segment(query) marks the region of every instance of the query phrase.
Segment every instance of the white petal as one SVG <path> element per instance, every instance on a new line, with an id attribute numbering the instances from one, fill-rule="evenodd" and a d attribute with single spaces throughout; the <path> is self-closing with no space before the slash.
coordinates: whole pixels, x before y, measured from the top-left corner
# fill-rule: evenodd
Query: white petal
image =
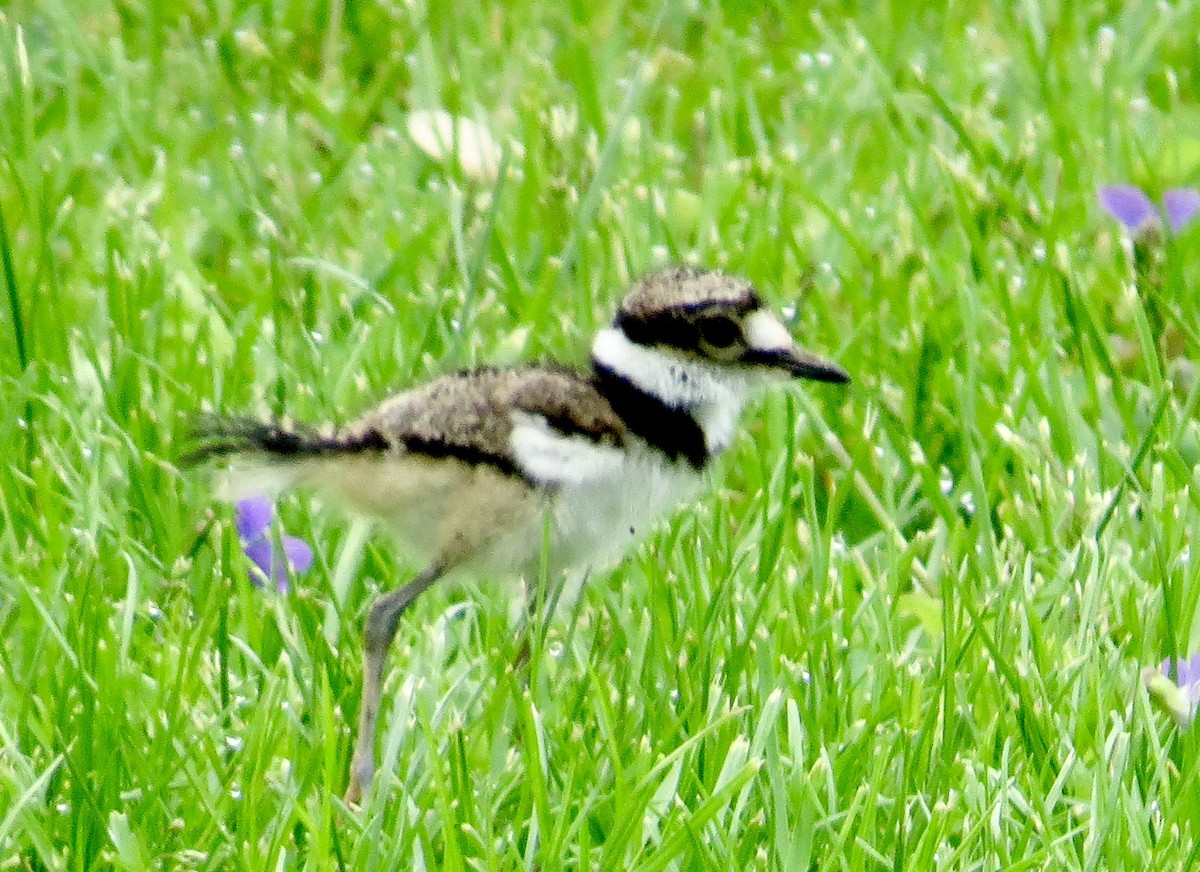
<path id="1" fill-rule="evenodd" d="M 432 159 L 442 161 L 452 158 L 456 160 L 462 172 L 469 177 L 483 181 L 495 181 L 498 175 L 502 152 L 494 136 L 485 126 L 468 118 L 456 117 L 443 110 L 419 110 L 410 113 L 407 123 L 408 133 L 419 148 Z"/>

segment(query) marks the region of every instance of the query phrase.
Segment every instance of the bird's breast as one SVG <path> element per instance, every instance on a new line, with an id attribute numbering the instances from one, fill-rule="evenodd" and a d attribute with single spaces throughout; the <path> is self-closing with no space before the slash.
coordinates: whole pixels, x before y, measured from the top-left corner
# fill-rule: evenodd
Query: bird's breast
<path id="1" fill-rule="evenodd" d="M 703 483 L 703 475 L 684 462 L 668 462 L 648 451 L 634 451 L 627 454 L 619 465 L 603 477 L 558 487 L 552 502 L 554 562 L 562 566 L 600 566 L 614 562 L 640 542 L 663 517 L 697 494 Z"/>

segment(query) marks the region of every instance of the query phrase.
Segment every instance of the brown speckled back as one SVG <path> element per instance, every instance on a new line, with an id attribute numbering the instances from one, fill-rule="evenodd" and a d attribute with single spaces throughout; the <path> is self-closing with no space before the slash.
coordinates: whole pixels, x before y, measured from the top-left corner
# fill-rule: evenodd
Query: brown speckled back
<path id="1" fill-rule="evenodd" d="M 354 434 L 377 433 L 395 448 L 413 450 L 432 456 L 448 456 L 503 465 L 510 464 L 510 441 L 514 424 L 513 411 L 524 412 L 544 417 L 552 428 L 566 435 L 579 435 L 597 442 L 624 445 L 626 426 L 587 375 L 562 367 L 534 365 L 502 369 L 485 368 L 448 375 L 393 397 L 346 428 L 346 438 L 354 438 Z"/>

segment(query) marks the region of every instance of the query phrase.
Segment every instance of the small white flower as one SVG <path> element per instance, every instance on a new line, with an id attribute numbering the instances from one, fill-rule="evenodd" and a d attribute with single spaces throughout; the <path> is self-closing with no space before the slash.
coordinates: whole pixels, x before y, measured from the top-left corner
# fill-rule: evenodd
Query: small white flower
<path id="1" fill-rule="evenodd" d="M 464 175 L 477 180 L 493 182 L 497 179 L 502 156 L 501 148 L 490 131 L 481 124 L 468 118 L 454 116 L 443 110 L 418 110 L 409 114 L 407 125 L 408 133 L 419 148 L 432 159 L 440 161 L 455 159 Z"/>

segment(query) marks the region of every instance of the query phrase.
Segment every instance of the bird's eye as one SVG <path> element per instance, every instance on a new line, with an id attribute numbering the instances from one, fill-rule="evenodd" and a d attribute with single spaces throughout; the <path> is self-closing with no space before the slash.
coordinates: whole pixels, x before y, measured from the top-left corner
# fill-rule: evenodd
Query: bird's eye
<path id="1" fill-rule="evenodd" d="M 705 318 L 699 322 L 700 335 L 703 342 L 714 348 L 728 348 L 742 340 L 742 333 L 738 324 L 733 320 L 724 316 L 713 316 Z"/>

